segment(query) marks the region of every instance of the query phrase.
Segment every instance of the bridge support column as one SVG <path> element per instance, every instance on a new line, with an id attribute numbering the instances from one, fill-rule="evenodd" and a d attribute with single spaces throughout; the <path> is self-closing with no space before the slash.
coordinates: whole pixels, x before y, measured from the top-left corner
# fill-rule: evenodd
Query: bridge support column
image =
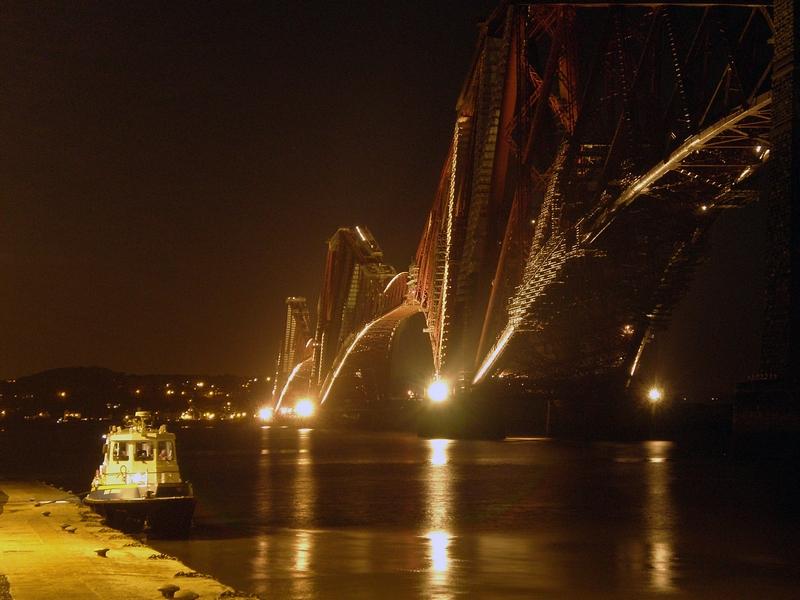
<path id="1" fill-rule="evenodd" d="M 745 453 L 777 449 L 783 454 L 788 447 L 795 454 L 800 452 L 800 306 L 800 145 L 797 140 L 800 122 L 800 90 L 795 47 L 798 30 L 798 17 L 793 0 L 774 0 L 775 37 L 772 82 L 773 124 L 771 134 L 771 159 L 768 188 L 764 195 L 769 215 L 767 258 L 767 284 L 762 348 L 761 373 L 752 381 L 740 385 L 736 397 L 734 424 L 737 448 Z"/>

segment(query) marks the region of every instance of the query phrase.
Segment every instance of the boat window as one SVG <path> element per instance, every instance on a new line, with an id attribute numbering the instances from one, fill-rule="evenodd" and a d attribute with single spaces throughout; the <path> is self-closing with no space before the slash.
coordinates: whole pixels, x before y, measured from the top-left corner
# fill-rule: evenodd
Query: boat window
<path id="1" fill-rule="evenodd" d="M 173 445 L 171 441 L 158 441 L 158 456 L 159 460 L 172 461 L 174 458 Z"/>
<path id="2" fill-rule="evenodd" d="M 135 447 L 135 460 L 150 460 L 153 458 L 152 453 L 152 442 L 136 442 Z"/>
<path id="3" fill-rule="evenodd" d="M 126 461 L 129 459 L 127 447 L 127 443 L 121 442 L 114 442 L 112 446 L 112 456 L 113 460 L 118 461 Z"/>

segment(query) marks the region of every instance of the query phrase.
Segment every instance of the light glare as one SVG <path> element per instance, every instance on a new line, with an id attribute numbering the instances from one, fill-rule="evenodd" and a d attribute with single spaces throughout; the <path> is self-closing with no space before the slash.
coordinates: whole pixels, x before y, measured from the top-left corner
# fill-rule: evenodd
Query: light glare
<path id="1" fill-rule="evenodd" d="M 303 399 L 298 401 L 295 407 L 295 411 L 298 416 L 303 418 L 312 416 L 314 412 L 314 405 L 312 401 L 308 399 Z"/>
<path id="2" fill-rule="evenodd" d="M 651 402 L 656 403 L 660 401 L 663 397 L 663 391 L 659 388 L 654 386 L 649 389 L 647 395 L 648 398 Z"/>
<path id="3" fill-rule="evenodd" d="M 447 399 L 449 392 L 449 387 L 445 381 L 441 380 L 436 380 L 430 384 L 427 390 L 428 397 L 435 403 L 440 403 Z"/>

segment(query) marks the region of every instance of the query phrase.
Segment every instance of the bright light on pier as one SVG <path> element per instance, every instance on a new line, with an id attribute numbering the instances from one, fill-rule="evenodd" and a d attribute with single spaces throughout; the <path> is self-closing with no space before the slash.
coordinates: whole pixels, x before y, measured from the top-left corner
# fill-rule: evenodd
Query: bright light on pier
<path id="1" fill-rule="evenodd" d="M 315 408 L 313 402 L 308 399 L 303 399 L 298 401 L 295 407 L 295 412 L 298 417 L 305 418 L 312 416 L 314 413 Z"/>
<path id="2" fill-rule="evenodd" d="M 427 395 L 433 402 L 438 403 L 445 401 L 449 395 L 450 390 L 448 384 L 443 380 L 437 379 L 428 386 L 427 391 Z"/>
<path id="3" fill-rule="evenodd" d="M 273 409 L 268 407 L 264 407 L 258 410 L 258 418 L 263 421 L 268 421 L 272 420 L 273 416 Z"/>
<path id="4" fill-rule="evenodd" d="M 653 403 L 657 403 L 663 399 L 663 391 L 659 387 L 653 386 L 648 390 L 647 395 L 648 400 Z"/>

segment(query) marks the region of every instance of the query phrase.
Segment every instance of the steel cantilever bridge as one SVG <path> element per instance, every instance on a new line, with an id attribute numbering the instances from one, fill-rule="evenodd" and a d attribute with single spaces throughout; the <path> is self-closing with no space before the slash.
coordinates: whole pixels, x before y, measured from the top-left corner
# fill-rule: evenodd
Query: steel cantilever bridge
<path id="1" fill-rule="evenodd" d="M 723 5 L 686 3 L 622 4 L 567 4 L 504 2 L 481 27 L 474 60 L 457 102 L 452 141 L 414 262 L 407 275 L 386 286 L 403 302 L 373 319 L 334 346 L 317 332 L 316 351 L 335 356 L 326 372 L 311 373 L 315 360 L 308 360 L 304 382 L 316 390 L 323 407 L 356 401 L 390 403 L 402 394 L 390 386 L 387 370 L 399 324 L 421 313 L 430 342 L 433 373 L 465 393 L 488 398 L 550 398 L 592 406 L 622 392 L 630 383 L 646 345 L 667 322 L 705 248 L 710 226 L 722 211 L 754 201 L 762 188 L 760 173 L 771 157 L 773 30 L 772 8 L 767 4 Z M 337 290 L 327 285 L 319 305 L 329 305 Z"/>

